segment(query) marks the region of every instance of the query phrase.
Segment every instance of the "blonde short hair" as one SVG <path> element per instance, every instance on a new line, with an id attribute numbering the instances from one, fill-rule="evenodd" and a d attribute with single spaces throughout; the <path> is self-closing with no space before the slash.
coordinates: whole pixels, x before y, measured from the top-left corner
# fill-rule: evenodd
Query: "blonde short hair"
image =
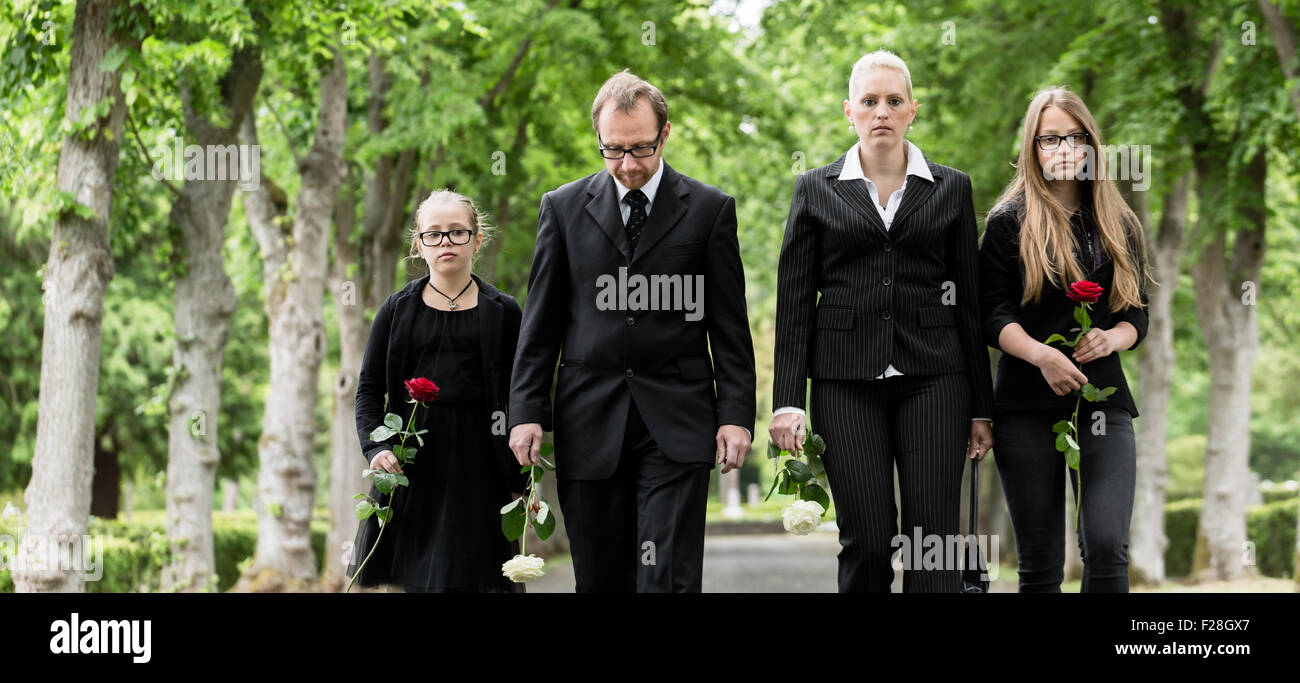
<path id="1" fill-rule="evenodd" d="M 658 129 L 662 130 L 668 119 L 668 107 L 665 98 L 660 90 L 652 84 L 626 69 L 610 77 L 602 86 L 592 104 L 591 114 L 593 129 L 599 134 L 598 120 L 606 104 L 612 101 L 618 111 L 626 113 L 634 110 L 642 97 L 647 100 L 656 118 Z"/>
<path id="2" fill-rule="evenodd" d="M 855 84 L 870 70 L 881 68 L 894 70 L 902 75 L 905 83 L 909 102 L 913 99 L 913 93 L 909 70 L 903 60 L 890 51 L 881 49 L 864 55 L 854 64 L 849 81 L 849 100 L 855 99 Z"/>

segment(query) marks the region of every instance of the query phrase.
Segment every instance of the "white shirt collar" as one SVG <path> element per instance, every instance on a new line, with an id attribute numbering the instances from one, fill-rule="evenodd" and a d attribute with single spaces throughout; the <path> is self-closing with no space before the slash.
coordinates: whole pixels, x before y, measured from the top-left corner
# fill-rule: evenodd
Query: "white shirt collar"
<path id="1" fill-rule="evenodd" d="M 648 199 L 647 209 L 646 209 L 648 215 L 650 206 L 654 202 L 658 187 L 661 181 L 665 164 L 664 160 L 660 156 L 658 169 L 656 171 L 641 189 Z M 616 186 L 618 200 L 621 207 L 623 204 L 623 199 L 630 189 L 624 186 L 617 178 L 610 174 L 613 179 Z"/>
<path id="2" fill-rule="evenodd" d="M 909 140 L 906 140 L 905 154 L 907 159 L 907 166 L 905 176 L 912 175 L 919 177 L 931 182 L 934 180 L 921 150 Z M 840 180 L 865 180 L 872 182 L 865 177 L 858 154 L 860 141 L 852 146 L 847 152 L 845 162 L 838 178 Z"/>

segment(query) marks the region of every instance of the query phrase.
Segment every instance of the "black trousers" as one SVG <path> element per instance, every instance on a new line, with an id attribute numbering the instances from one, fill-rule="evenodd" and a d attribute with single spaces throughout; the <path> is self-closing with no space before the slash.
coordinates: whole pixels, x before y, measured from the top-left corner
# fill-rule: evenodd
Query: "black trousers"
<path id="1" fill-rule="evenodd" d="M 1071 416 L 1050 411 L 997 414 L 994 423 L 994 461 L 998 469 L 1015 532 L 1020 592 L 1060 592 L 1064 574 L 1065 498 L 1062 470 L 1068 470 L 1072 487 L 1077 493 L 1078 479 L 1054 446 L 1053 424 Z M 1084 567 L 1081 590 L 1085 592 L 1128 592 L 1128 539 L 1135 491 L 1136 459 L 1135 438 L 1131 415 L 1123 409 L 1099 407 L 1084 401 L 1079 409 L 1080 451 L 1080 473 L 1083 481 L 1078 540 Z"/>
<path id="2" fill-rule="evenodd" d="M 946 540 L 960 533 L 960 487 L 965 465 L 965 451 L 970 432 L 970 387 L 965 373 L 930 376 L 905 375 L 873 380 L 812 380 L 810 409 L 813 428 L 826 440 L 825 469 L 832 492 L 842 549 L 838 556 L 838 584 L 840 592 L 889 592 L 895 574 L 890 559 L 896 549 L 893 537 L 920 538 L 935 534 Z M 913 568 L 904 572 L 903 592 L 959 592 L 960 574 L 955 557 L 952 565 L 937 569 Z M 898 530 L 893 478 L 895 465 L 899 475 L 902 533 Z"/>
<path id="3" fill-rule="evenodd" d="M 701 592 L 706 504 L 710 466 L 706 464 L 683 464 L 668 459 L 653 439 L 632 400 L 622 450 L 616 471 L 608 480 L 558 480 L 558 494 L 569 538 L 578 592 Z"/>

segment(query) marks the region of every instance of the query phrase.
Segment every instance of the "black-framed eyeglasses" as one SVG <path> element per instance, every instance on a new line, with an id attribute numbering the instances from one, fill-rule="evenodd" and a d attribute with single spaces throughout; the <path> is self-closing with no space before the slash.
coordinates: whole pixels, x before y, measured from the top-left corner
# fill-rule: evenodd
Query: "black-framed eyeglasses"
<path id="1" fill-rule="evenodd" d="M 1081 132 L 1063 136 L 1057 135 L 1041 135 L 1034 138 L 1040 148 L 1046 151 L 1056 149 L 1059 145 L 1061 140 L 1065 140 L 1071 148 L 1077 148 L 1086 142 L 1089 136 L 1088 132 Z"/>
<path id="2" fill-rule="evenodd" d="M 641 146 L 629 149 L 625 148 L 605 147 L 598 133 L 598 141 L 599 145 L 598 149 L 603 157 L 607 159 L 622 159 L 625 155 L 629 153 L 635 158 L 646 158 L 652 156 L 655 152 L 660 143 L 662 136 L 662 129 L 652 145 L 646 146 Z"/>
<path id="3" fill-rule="evenodd" d="M 420 233 L 419 237 L 424 246 L 429 247 L 435 247 L 441 245 L 444 237 L 453 245 L 463 245 L 469 242 L 474 232 L 473 230 L 465 229 L 456 229 L 449 231 L 428 231 Z"/>

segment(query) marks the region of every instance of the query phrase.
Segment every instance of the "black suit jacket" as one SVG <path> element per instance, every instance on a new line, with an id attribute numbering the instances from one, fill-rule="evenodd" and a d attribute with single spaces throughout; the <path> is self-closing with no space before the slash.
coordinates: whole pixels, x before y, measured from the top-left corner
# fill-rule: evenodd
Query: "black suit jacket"
<path id="1" fill-rule="evenodd" d="M 804 172 L 797 178 L 779 261 L 773 407 L 805 407 L 806 378 L 861 380 L 876 378 L 892 363 L 904 375 L 968 374 L 972 391 L 968 417 L 992 418 L 992 386 L 987 351 L 981 337 L 978 288 L 977 233 L 970 178 L 960 171 L 927 161 L 934 182 L 911 176 L 889 231 L 885 228 L 862 179 L 839 181 L 845 154 L 832 164 Z"/>
<path id="2" fill-rule="evenodd" d="M 613 178 L 604 170 L 546 193 L 541 200 L 536 241 L 510 397 L 510 424 L 535 423 L 554 430 L 558 476 L 569 479 L 603 479 L 614 474 L 622 447 L 629 406 L 633 398 L 654 440 L 669 459 L 685 463 L 714 463 L 717 426 L 730 423 L 752 430 L 756 411 L 754 361 L 737 236 L 734 199 L 719 190 L 678 173 L 666 166 L 634 255 L 629 250 Z M 627 276 L 703 276 L 702 319 L 689 321 L 684 310 L 604 310 L 596 304 L 601 276 L 620 278 L 619 267 L 627 267 Z M 559 358 L 554 407 L 549 394 Z"/>
<path id="3" fill-rule="evenodd" d="M 404 424 L 409 415 L 409 394 L 404 386 L 407 356 L 418 353 L 424 340 L 412 339 L 412 326 L 419 306 L 425 306 L 420 295 L 430 279 L 427 275 L 407 283 L 402 289 L 388 297 L 378 310 L 372 323 L 359 375 L 356 396 L 355 421 L 362 452 L 367 463 L 379 451 L 391 448 L 400 441 L 396 435 L 383 442 L 370 440 L 370 433 L 382 423 L 386 411 L 401 415 Z M 501 423 L 503 430 L 492 435 L 495 451 L 492 456 L 499 473 L 512 492 L 523 492 L 528 476 L 519 474 L 520 467 L 508 447 L 508 432 L 504 429 L 512 364 L 517 344 L 522 313 L 515 299 L 476 276 L 472 276 L 479 288 L 478 298 L 481 354 L 489 408 L 500 412 L 501 420 L 493 419 L 493 424 Z"/>

